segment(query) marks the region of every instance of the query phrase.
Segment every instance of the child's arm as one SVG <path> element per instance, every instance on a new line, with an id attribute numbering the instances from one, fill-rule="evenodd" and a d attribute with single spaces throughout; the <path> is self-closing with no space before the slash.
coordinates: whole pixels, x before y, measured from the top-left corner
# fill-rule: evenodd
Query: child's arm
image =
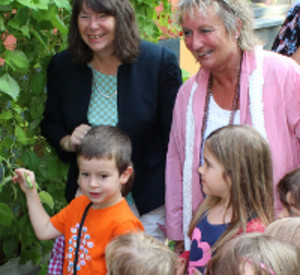
<path id="1" fill-rule="evenodd" d="M 25 193 L 27 202 L 28 209 L 30 220 L 37 238 L 41 240 L 46 240 L 53 239 L 62 234 L 54 228 L 50 221 L 50 217 L 45 210 L 40 200 L 36 187 L 35 177 L 33 172 L 21 168 L 15 170 L 16 175 L 12 179 L 14 183 L 18 182 L 23 192 Z"/>

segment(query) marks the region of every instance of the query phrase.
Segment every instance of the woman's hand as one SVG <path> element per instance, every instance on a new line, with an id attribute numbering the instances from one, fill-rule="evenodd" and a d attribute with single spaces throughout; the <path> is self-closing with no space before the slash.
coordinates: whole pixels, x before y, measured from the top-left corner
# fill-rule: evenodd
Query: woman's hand
<path id="1" fill-rule="evenodd" d="M 83 138 L 90 129 L 92 127 L 86 124 L 82 124 L 77 127 L 74 130 L 71 135 L 66 135 L 68 136 L 63 137 L 60 143 L 63 150 L 70 152 L 76 152 L 77 148 L 77 147 L 81 142 Z"/>

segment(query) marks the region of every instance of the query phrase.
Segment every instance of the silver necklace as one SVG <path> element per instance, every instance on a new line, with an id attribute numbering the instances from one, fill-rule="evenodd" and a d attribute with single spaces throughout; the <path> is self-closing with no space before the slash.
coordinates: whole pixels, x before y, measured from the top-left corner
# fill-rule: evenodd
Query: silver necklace
<path id="1" fill-rule="evenodd" d="M 109 99 L 115 95 L 117 94 L 117 90 L 116 90 L 112 93 L 109 95 L 107 95 L 101 92 L 101 91 L 98 87 L 96 83 L 94 81 L 94 85 L 98 93 L 103 97 L 107 99 Z"/>

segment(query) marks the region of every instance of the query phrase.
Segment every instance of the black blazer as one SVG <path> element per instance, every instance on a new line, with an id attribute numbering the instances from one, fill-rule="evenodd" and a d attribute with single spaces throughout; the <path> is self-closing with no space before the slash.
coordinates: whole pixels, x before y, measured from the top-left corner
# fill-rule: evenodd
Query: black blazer
<path id="1" fill-rule="evenodd" d="M 133 150 L 132 159 L 135 170 L 135 179 L 132 192 L 137 208 L 142 215 L 164 204 L 165 190 L 164 180 L 165 176 L 165 162 L 174 102 L 179 88 L 182 83 L 180 69 L 174 53 L 167 48 L 151 43 L 143 41 L 141 42 L 139 59 L 133 64 L 123 64 L 118 67 L 117 82 L 118 94 L 117 98 L 118 114 L 118 127 L 125 131 L 131 139 Z M 73 200 L 77 187 L 77 180 L 78 170 L 76 162 L 76 154 L 62 151 L 59 142 L 65 136 L 72 133 L 77 126 L 83 123 L 88 124 L 87 113 L 90 100 L 92 80 L 92 73 L 90 68 L 85 64 L 74 63 L 68 50 L 55 55 L 51 60 L 48 67 L 47 90 L 48 95 L 41 127 L 42 133 L 51 145 L 55 147 L 60 158 L 65 162 L 70 162 L 69 174 L 65 193 L 67 201 Z"/>

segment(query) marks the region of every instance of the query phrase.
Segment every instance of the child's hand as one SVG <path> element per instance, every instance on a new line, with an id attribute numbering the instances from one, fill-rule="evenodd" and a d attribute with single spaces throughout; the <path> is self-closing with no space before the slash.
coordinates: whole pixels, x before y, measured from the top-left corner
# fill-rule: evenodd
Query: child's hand
<path id="1" fill-rule="evenodd" d="M 32 171 L 24 169 L 25 168 L 20 168 L 15 170 L 15 174 L 12 178 L 12 181 L 15 183 L 19 183 L 19 185 L 23 192 L 26 193 L 32 190 L 36 190 L 36 183 L 34 174 Z"/>
<path id="2" fill-rule="evenodd" d="M 178 257 L 177 260 L 177 267 L 176 271 L 177 269 L 176 275 L 183 275 L 187 274 L 187 262 L 184 258 Z"/>

